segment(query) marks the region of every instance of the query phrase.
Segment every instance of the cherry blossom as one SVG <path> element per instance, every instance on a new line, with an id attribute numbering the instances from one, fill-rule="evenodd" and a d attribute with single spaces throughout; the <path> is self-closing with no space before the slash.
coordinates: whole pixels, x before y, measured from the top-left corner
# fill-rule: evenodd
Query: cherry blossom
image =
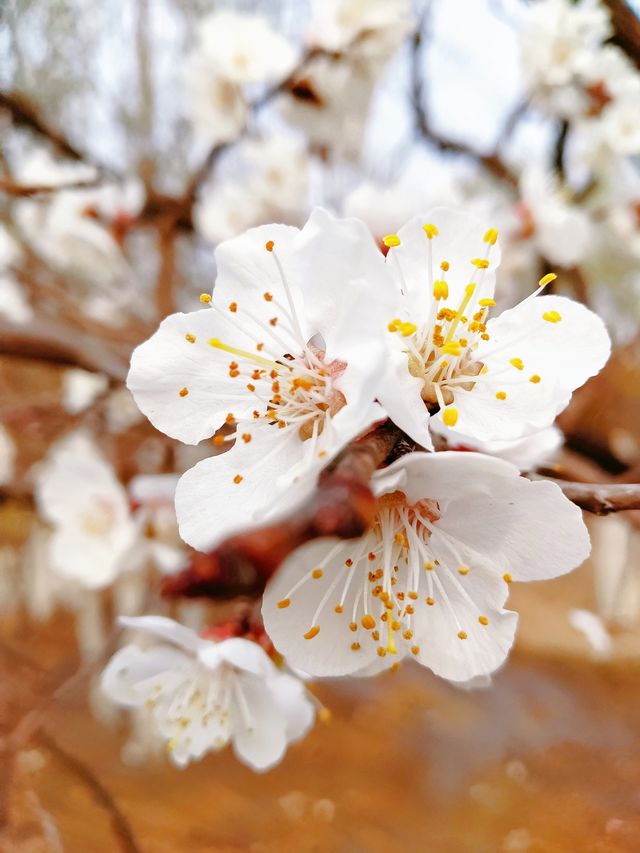
<path id="1" fill-rule="evenodd" d="M 415 218 L 384 240 L 389 247 L 387 264 L 395 275 L 400 296 L 397 311 L 388 324 L 393 350 L 387 370 L 378 389 L 378 398 L 394 422 L 425 448 L 431 449 L 430 417 L 437 419 L 438 430 L 479 441 L 513 441 L 549 426 L 560 411 L 568 404 L 572 391 L 601 369 L 609 355 L 610 339 L 601 320 L 581 304 L 559 296 L 539 295 L 546 285 L 557 277 L 550 273 L 540 280 L 538 289 L 518 305 L 489 320 L 489 314 L 494 305 L 495 271 L 500 261 L 496 229 L 487 229 L 461 212 L 437 209 Z"/>
<path id="2" fill-rule="evenodd" d="M 374 399 L 385 359 L 386 319 L 394 303 L 393 284 L 381 254 L 364 225 L 356 220 L 337 220 L 318 208 L 302 230 L 282 225 L 261 226 L 220 245 L 216 252 L 218 276 L 212 298 L 204 293 L 205 310 L 169 316 L 154 335 L 134 352 L 127 384 L 141 409 L 158 429 L 185 443 L 196 444 L 223 427 L 236 426 L 233 435 L 217 434 L 213 443 L 219 447 L 235 442 L 228 452 L 206 459 L 184 474 L 176 491 L 176 507 L 182 538 L 203 551 L 223 536 L 247 527 L 274 512 L 293 482 L 307 473 L 306 483 L 313 484 L 312 472 L 320 470 L 350 441 L 386 415 Z"/>
<path id="3" fill-rule="evenodd" d="M 380 501 L 378 515 L 370 531 L 355 541 L 318 540 L 304 546 L 287 559 L 266 590 L 263 607 L 265 626 L 274 643 L 292 665 L 314 676 L 367 674 L 392 666 L 407 655 L 446 679 L 463 682 L 490 673 L 502 664 L 513 642 L 517 616 L 504 608 L 510 582 L 538 580 L 564 574 L 579 565 L 589 554 L 589 538 L 579 511 L 552 482 L 532 482 L 519 476 L 519 470 L 505 461 L 474 453 L 415 453 L 406 455 L 375 474 L 373 484 Z"/>
<path id="4" fill-rule="evenodd" d="M 126 645 L 111 659 L 102 676 L 102 688 L 107 697 L 120 706 L 132 708 L 148 707 L 159 733 L 166 742 L 169 755 L 173 763 L 181 767 L 231 743 L 238 758 L 256 771 L 265 771 L 281 761 L 289 744 L 301 739 L 313 725 L 315 706 L 301 681 L 277 668 L 261 646 L 250 640 L 233 638 L 217 642 L 199 637 L 196 633 L 172 620 L 161 616 L 145 616 L 136 618 L 121 618 L 120 623 L 127 628 L 149 635 L 156 643 L 143 649 L 135 645 Z"/>

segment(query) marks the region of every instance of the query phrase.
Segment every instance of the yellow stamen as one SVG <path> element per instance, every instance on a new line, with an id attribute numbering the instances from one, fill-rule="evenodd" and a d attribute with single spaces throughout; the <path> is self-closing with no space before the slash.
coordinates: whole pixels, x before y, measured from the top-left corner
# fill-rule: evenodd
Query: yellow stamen
<path id="1" fill-rule="evenodd" d="M 320 631 L 320 626 L 312 626 L 304 635 L 304 639 L 310 640 L 317 636 Z"/>
<path id="2" fill-rule="evenodd" d="M 442 353 L 448 355 L 459 356 L 461 351 L 461 344 L 457 341 L 449 341 L 444 344 L 442 348 Z"/>
<path id="3" fill-rule="evenodd" d="M 444 409 L 442 417 L 444 422 L 446 426 L 452 427 L 456 425 L 458 418 L 458 410 L 453 407 L 449 407 Z"/>
<path id="4" fill-rule="evenodd" d="M 265 248 L 268 252 L 272 252 L 274 248 L 274 241 L 270 240 L 265 243 Z"/>
<path id="5" fill-rule="evenodd" d="M 489 619 L 485 616 L 480 616 L 479 615 L 478 620 L 481 625 L 486 626 L 489 624 Z"/>
<path id="6" fill-rule="evenodd" d="M 554 310 L 546 312 L 542 315 L 543 319 L 551 323 L 555 323 L 559 322 L 562 318 L 560 314 L 557 311 Z"/>
<path id="7" fill-rule="evenodd" d="M 471 264 L 475 266 L 478 269 L 487 269 L 489 266 L 489 260 L 485 258 L 475 258 L 471 260 Z"/>
<path id="8" fill-rule="evenodd" d="M 506 572 L 503 576 L 503 580 L 508 584 L 510 584 L 511 583 L 513 579 L 511 574 Z"/>
<path id="9" fill-rule="evenodd" d="M 459 566 L 458 571 L 460 575 L 465 576 L 469 573 L 470 569 L 471 568 L 467 565 L 464 564 Z"/>
<path id="10" fill-rule="evenodd" d="M 401 242 L 398 236 L 394 234 L 390 234 L 385 236 L 382 241 L 385 246 L 390 248 L 399 246 Z"/>
<path id="11" fill-rule="evenodd" d="M 285 609 L 285 608 L 289 607 L 291 602 L 289 598 L 286 598 L 281 600 L 277 603 L 277 607 L 281 609 Z"/>
<path id="12" fill-rule="evenodd" d="M 426 235 L 429 240 L 433 239 L 433 237 L 438 236 L 439 232 L 437 227 L 433 223 L 428 223 L 423 225 L 423 229 Z"/>
<path id="13" fill-rule="evenodd" d="M 465 289 L 465 295 L 462 300 L 454 318 L 450 325 L 445 341 L 445 343 L 451 340 L 456 329 L 463 315 L 466 308 L 475 292 L 476 288 L 476 284 L 468 284 Z"/>
<path id="14" fill-rule="evenodd" d="M 448 261 L 444 260 L 445 261 L 442 261 L 440 265 L 440 269 L 445 272 L 446 272 L 450 269 L 450 265 Z"/>
<path id="15" fill-rule="evenodd" d="M 489 228 L 486 232 L 483 238 L 483 242 L 487 243 L 493 246 L 497 242 L 499 231 L 494 228 Z"/>
<path id="16" fill-rule="evenodd" d="M 234 476 L 233 481 L 235 484 L 239 484 L 243 480 L 243 476 L 239 474 L 238 474 Z"/>
<path id="17" fill-rule="evenodd" d="M 467 633 L 463 631 L 459 631 L 457 635 L 459 639 L 464 640 L 466 640 L 468 637 Z"/>
<path id="18" fill-rule="evenodd" d="M 478 304 L 483 307 L 493 307 L 496 305 L 496 301 L 494 299 L 490 298 L 485 298 L 480 300 L 479 300 Z"/>
<path id="19" fill-rule="evenodd" d="M 495 396 L 499 400 L 506 400 L 507 396 L 506 392 L 502 391 L 498 391 Z"/>
<path id="20" fill-rule="evenodd" d="M 393 318 L 388 325 L 388 332 L 395 332 L 399 329 L 403 322 L 398 318 Z"/>
<path id="21" fill-rule="evenodd" d="M 448 284 L 443 280 L 435 280 L 433 287 L 433 295 L 436 300 L 447 299 L 449 293 Z"/>
<path id="22" fill-rule="evenodd" d="M 210 303 L 212 298 L 210 294 L 206 293 L 202 293 L 199 298 L 202 303 L 208 304 Z"/>
<path id="23" fill-rule="evenodd" d="M 183 387 L 179 392 L 179 396 L 181 397 L 185 397 L 189 394 L 189 390 L 187 387 Z"/>
<path id="24" fill-rule="evenodd" d="M 530 383 L 537 384 L 541 381 L 541 377 L 537 374 L 533 374 L 529 379 Z"/>
<path id="25" fill-rule="evenodd" d="M 414 324 L 409 322 L 405 322 L 400 325 L 399 330 L 402 336 L 407 337 L 413 335 L 417 330 L 417 326 Z"/>
<path id="26" fill-rule="evenodd" d="M 366 630 L 370 630 L 374 628 L 376 623 L 374 618 L 369 614 L 365 614 L 361 620 L 362 627 L 366 629 Z"/>
<path id="27" fill-rule="evenodd" d="M 186 341 L 190 343 L 194 343 L 196 342 L 196 338 L 194 335 L 190 334 L 186 334 L 185 337 Z"/>
<path id="28" fill-rule="evenodd" d="M 323 570 L 319 568 L 312 570 L 312 578 L 314 579 L 318 579 L 322 578 L 323 574 Z"/>
<path id="29" fill-rule="evenodd" d="M 515 357 L 510 360 L 510 364 L 514 367 L 519 370 L 523 370 L 524 369 L 524 365 L 521 359 L 516 357 Z"/>
<path id="30" fill-rule="evenodd" d="M 274 361 L 238 348 L 236 348 L 224 343 L 219 338 L 211 338 L 208 342 L 212 347 L 247 359 L 256 363 L 263 364 L 278 370 L 281 370 L 285 367 Z"/>
<path id="31" fill-rule="evenodd" d="M 557 275 L 554 273 L 548 273 L 542 277 L 539 281 L 539 287 L 544 287 L 548 284 L 557 279 Z"/>

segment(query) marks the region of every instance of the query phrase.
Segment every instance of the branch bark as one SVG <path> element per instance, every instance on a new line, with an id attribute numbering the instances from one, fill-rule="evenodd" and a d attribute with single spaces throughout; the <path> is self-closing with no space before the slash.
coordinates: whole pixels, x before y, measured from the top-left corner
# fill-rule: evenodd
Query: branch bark
<path id="1" fill-rule="evenodd" d="M 599 484 L 572 482 L 553 480 L 559 485 L 566 497 L 578 506 L 583 509 L 597 515 L 605 515 L 616 512 L 640 509 L 640 483 L 626 484 L 617 483 Z"/>

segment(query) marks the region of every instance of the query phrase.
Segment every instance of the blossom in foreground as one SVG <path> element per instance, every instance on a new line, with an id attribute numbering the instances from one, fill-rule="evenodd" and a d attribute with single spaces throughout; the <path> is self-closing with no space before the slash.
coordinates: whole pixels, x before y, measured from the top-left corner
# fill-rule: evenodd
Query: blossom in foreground
<path id="1" fill-rule="evenodd" d="M 538 295 L 557 276 L 550 274 L 541 279 L 539 288 L 517 306 L 490 320 L 497 267 L 500 260 L 496 229 L 485 230 L 473 219 L 459 212 L 437 208 L 424 216 L 415 218 L 384 240 L 389 247 L 387 264 L 396 278 L 399 297 L 396 315 L 389 318 L 388 330 L 393 348 L 388 368 L 378 388 L 378 399 L 394 422 L 425 448 L 431 449 L 430 417 L 435 418 L 436 427 L 458 441 L 464 436 L 477 441 L 512 441 L 549 426 L 569 401 L 572 391 L 601 369 L 610 352 L 610 339 L 600 318 L 581 304 L 563 297 Z"/>
<path id="2" fill-rule="evenodd" d="M 370 532 L 353 541 L 318 540 L 303 546 L 287 559 L 266 590 L 263 607 L 264 625 L 271 639 L 291 665 L 314 676 L 366 674 L 392 666 L 406 655 L 451 681 L 465 681 L 490 673 L 502 664 L 513 642 L 517 615 L 504 609 L 510 582 L 546 579 L 568 572 L 582 562 L 589 554 L 589 537 L 578 510 L 552 482 L 532 482 L 521 477 L 517 468 L 504 461 L 474 453 L 433 453 L 413 452 L 377 472 L 372 483 L 379 498 L 379 512 Z"/>
<path id="3" fill-rule="evenodd" d="M 281 761 L 289 744 L 302 738 L 313 724 L 315 708 L 302 683 L 297 678 L 279 671 L 262 647 L 253 641 L 235 637 L 216 643 L 167 618 L 156 616 L 120 619 L 121 625 L 148 634 L 156 640 L 156 644 L 143 649 L 135 645 L 127 645 L 111 659 L 102 676 L 102 688 L 107 697 L 123 707 L 148 707 L 161 736 L 165 739 L 171 760 L 181 767 L 231 743 L 238 758 L 258 772 L 266 770 Z"/>
<path id="4" fill-rule="evenodd" d="M 125 558 L 132 548 L 138 535 L 138 528 L 131 516 L 126 490 L 118 480 L 112 468 L 101 455 L 92 440 L 84 433 L 74 433 L 56 444 L 36 471 L 36 498 L 40 513 L 54 528 L 51 540 L 51 562 L 57 573 L 88 588 L 102 588 L 109 585 L 125 567 Z"/>
<path id="5" fill-rule="evenodd" d="M 230 451 L 202 461 L 180 478 L 176 494 L 176 509 L 182 537 L 197 549 L 206 550 L 219 539 L 269 516 L 295 480 L 325 466 L 344 446 L 385 415 L 374 400 L 385 357 L 385 324 L 394 303 L 393 288 L 382 256 L 364 225 L 356 220 L 336 220 L 318 208 L 302 230 L 281 225 L 261 226 L 219 246 L 216 253 L 218 275 L 213 296 L 203 295 L 207 309 L 168 317 L 156 333 L 134 352 L 127 384 L 140 408 L 160 431 L 186 443 L 196 444 L 226 425 L 235 425 L 234 437 L 215 436 L 217 446 L 236 440 Z"/>

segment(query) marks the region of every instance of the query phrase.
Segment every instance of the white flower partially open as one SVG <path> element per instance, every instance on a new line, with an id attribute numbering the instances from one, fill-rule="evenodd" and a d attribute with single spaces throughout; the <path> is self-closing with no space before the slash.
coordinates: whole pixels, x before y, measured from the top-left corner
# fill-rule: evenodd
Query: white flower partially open
<path id="1" fill-rule="evenodd" d="M 302 738 L 314 723 L 315 708 L 302 683 L 297 678 L 279 671 L 263 649 L 257 643 L 239 638 L 231 638 L 218 643 L 200 637 L 194 632 L 170 619 L 159 616 L 145 616 L 136 618 L 121 618 L 121 624 L 134 630 L 148 633 L 159 642 L 145 650 L 133 645 L 124 646 L 111 660 L 102 675 L 102 689 L 111 700 L 124 707 L 147 707 L 167 745 L 171 761 L 181 767 L 231 743 L 238 758 L 256 771 L 264 771 L 281 761 L 289 744 Z"/>
<path id="2" fill-rule="evenodd" d="M 510 582 L 544 579 L 563 574 L 580 564 L 589 554 L 589 538 L 578 508 L 568 501 L 554 483 L 527 481 L 507 462 L 475 453 L 410 453 L 374 475 L 374 487 L 380 499 L 378 516 L 370 532 L 354 541 L 317 540 L 299 549 L 285 562 L 266 590 L 262 614 L 269 637 L 292 665 L 314 676 L 365 674 L 389 667 L 407 654 L 442 677 L 462 682 L 492 672 L 503 662 L 513 642 L 517 615 L 504 609 Z"/>
<path id="3" fill-rule="evenodd" d="M 216 252 L 218 274 L 213 297 L 203 296 L 209 308 L 188 314 L 173 314 L 162 323 L 158 331 L 133 353 L 128 385 L 141 409 L 158 429 L 177 439 L 196 444 L 226 424 L 236 424 L 235 436 L 215 438 L 215 444 L 236 440 L 229 452 L 202 461 L 182 477 L 175 496 L 181 536 L 194 547 L 205 550 L 220 538 L 267 517 L 296 478 L 325 466 L 345 445 L 385 415 L 374 399 L 385 356 L 385 322 L 394 302 L 393 286 L 382 256 L 364 225 L 356 220 L 337 220 L 318 208 L 302 230 L 280 225 L 261 226 L 219 246 Z"/>
<path id="4" fill-rule="evenodd" d="M 484 232 L 477 222 L 461 213 L 437 208 L 425 216 L 413 219 L 385 241 L 390 246 L 386 262 L 396 277 L 400 294 L 397 316 L 391 319 L 388 326 L 393 346 L 391 359 L 378 391 L 378 399 L 394 422 L 425 448 L 432 448 L 429 426 L 430 415 L 452 432 L 452 443 L 464 436 L 480 441 L 512 441 L 549 426 L 560 411 L 568 404 L 572 391 L 601 369 L 610 352 L 610 341 L 602 320 L 582 305 L 563 297 L 538 295 L 545 285 L 556 277 L 551 274 L 540 280 L 540 288 L 518 305 L 493 319 L 487 318 L 494 304 L 495 270 L 500 260 L 496 229 Z"/>

